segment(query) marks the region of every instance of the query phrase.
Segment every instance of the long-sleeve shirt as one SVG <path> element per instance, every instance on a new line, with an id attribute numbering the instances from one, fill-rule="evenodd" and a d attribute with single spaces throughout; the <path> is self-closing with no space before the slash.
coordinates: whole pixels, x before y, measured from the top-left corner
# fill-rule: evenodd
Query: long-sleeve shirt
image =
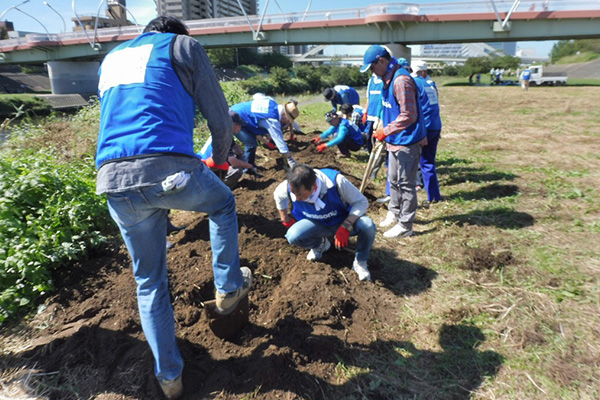
<path id="1" fill-rule="evenodd" d="M 174 40 L 171 50 L 171 59 L 174 70 L 186 91 L 191 95 L 200 111 L 207 120 L 213 141 L 213 160 L 218 164 L 226 162 L 233 132 L 233 123 L 228 112 L 229 108 L 208 57 L 201 44 L 189 36 L 177 35 Z M 150 186 L 160 182 L 166 177 L 183 169 L 191 168 L 200 160 L 191 157 L 176 155 L 157 154 L 150 156 L 107 163 L 98 170 L 96 189 L 97 194 L 124 191 L 137 188 Z"/>
<path id="2" fill-rule="evenodd" d="M 342 174 L 338 174 L 335 183 L 339 194 L 344 206 L 349 207 L 349 214 L 360 217 L 366 214 L 368 207 L 368 199 L 349 181 Z M 287 210 L 289 205 L 288 186 L 288 181 L 284 180 L 275 190 L 274 195 L 276 206 L 278 210 Z M 321 191 L 318 197 L 322 198 L 326 195 L 327 191 L 333 184 L 321 171 L 315 170 L 318 179 L 325 183 L 321 185 Z M 329 181 L 330 186 L 326 185 Z"/>

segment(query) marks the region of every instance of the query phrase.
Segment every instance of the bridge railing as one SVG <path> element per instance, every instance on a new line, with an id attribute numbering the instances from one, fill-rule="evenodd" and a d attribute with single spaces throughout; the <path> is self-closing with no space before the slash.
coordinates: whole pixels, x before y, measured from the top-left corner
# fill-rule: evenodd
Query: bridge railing
<path id="1" fill-rule="evenodd" d="M 301 22 L 353 19 L 392 14 L 419 15 L 469 14 L 478 13 L 489 13 L 494 11 L 490 1 L 480 0 L 445 3 L 418 4 L 414 3 L 384 3 L 372 5 L 362 8 L 300 12 L 265 15 L 262 24 L 285 24 Z M 526 0 L 521 2 L 516 12 L 531 11 L 555 11 L 600 10 L 600 0 Z M 77 31 L 57 34 L 28 34 L 23 38 L 0 40 L 1 47 L 6 48 L 21 46 L 29 43 L 56 42 L 85 39 L 87 35 L 82 31 Z M 248 20 L 243 16 L 226 18 L 185 21 L 190 30 L 197 30 L 223 27 L 223 28 L 244 26 L 248 24 Z M 127 35 L 138 35 L 144 27 L 134 25 L 117 27 L 98 28 L 96 38 L 108 38 Z M 506 13 L 512 6 L 515 0 L 494 0 L 494 4 L 499 12 Z M 257 28 L 261 20 L 261 16 L 253 15 L 249 17 L 251 25 Z"/>

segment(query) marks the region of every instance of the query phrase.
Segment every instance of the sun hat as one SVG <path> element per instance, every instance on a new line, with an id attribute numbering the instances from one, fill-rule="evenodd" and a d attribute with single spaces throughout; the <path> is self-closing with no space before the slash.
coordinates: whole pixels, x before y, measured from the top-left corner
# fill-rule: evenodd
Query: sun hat
<path id="1" fill-rule="evenodd" d="M 420 60 L 422 61 L 417 61 L 412 64 L 411 68 L 412 68 L 414 72 L 423 71 L 427 71 L 428 69 L 428 67 L 427 62 Z"/>
<path id="2" fill-rule="evenodd" d="M 371 45 L 366 51 L 363 58 L 363 65 L 360 69 L 361 73 L 367 72 L 370 68 L 372 63 L 377 61 L 381 57 L 386 54 L 389 54 L 383 46 L 379 45 Z"/>
<path id="3" fill-rule="evenodd" d="M 299 108 L 298 110 L 297 104 L 298 104 L 296 100 L 288 100 L 290 101 L 286 102 L 283 108 L 290 122 L 294 121 L 299 115 Z"/>
<path id="4" fill-rule="evenodd" d="M 331 110 L 332 111 L 328 111 L 325 115 L 325 118 L 327 122 L 331 122 L 334 119 L 340 116 L 341 116 L 341 112 L 339 112 Z"/>
<path id="5" fill-rule="evenodd" d="M 331 100 L 335 97 L 336 93 L 335 89 L 331 88 L 327 88 L 324 92 L 323 94 L 326 100 Z"/>

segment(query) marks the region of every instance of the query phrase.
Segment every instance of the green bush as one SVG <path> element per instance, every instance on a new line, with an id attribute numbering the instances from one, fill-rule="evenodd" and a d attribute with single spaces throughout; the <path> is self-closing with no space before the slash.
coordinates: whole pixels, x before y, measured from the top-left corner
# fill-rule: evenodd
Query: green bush
<path id="1" fill-rule="evenodd" d="M 0 240 L 2 244 L 0 251 L 0 323 L 16 314 L 21 308 L 31 306 L 38 297 L 54 288 L 51 276 L 52 271 L 80 258 L 85 257 L 89 250 L 99 245 L 107 239 L 101 233 L 114 229 L 103 198 L 95 194 L 95 172 L 92 160 L 77 161 L 67 164 L 57 164 L 51 153 L 36 153 L 28 154 L 24 152 L 19 154 L 4 154 L 0 161 Z"/>
<path id="2" fill-rule="evenodd" d="M 259 76 L 255 76 L 251 78 L 241 82 L 242 87 L 248 92 L 246 93 L 253 94 L 259 92 L 269 95 L 275 94 L 275 86 L 272 80 L 268 78 L 263 78 Z"/>
<path id="3" fill-rule="evenodd" d="M 251 96 L 247 93 L 242 81 L 232 81 L 230 82 L 222 82 L 220 83 L 226 99 L 229 106 L 250 100 Z"/>
<path id="4" fill-rule="evenodd" d="M 50 105 L 44 100 L 38 97 L 28 94 L 10 94 L 8 95 L 0 95 L 0 118 L 2 119 L 14 117 L 18 109 L 23 105 L 22 111 L 26 116 L 45 115 L 50 113 L 51 109 Z"/>

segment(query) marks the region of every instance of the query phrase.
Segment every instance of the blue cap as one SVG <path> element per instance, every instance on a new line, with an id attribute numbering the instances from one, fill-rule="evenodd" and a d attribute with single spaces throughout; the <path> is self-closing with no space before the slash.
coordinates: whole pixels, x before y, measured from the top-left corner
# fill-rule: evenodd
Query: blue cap
<path id="1" fill-rule="evenodd" d="M 366 51 L 364 55 L 363 61 L 363 65 L 360 69 L 360 72 L 363 73 L 369 70 L 371 66 L 371 64 L 387 53 L 387 50 L 383 46 L 379 45 L 371 45 Z"/>
<path id="2" fill-rule="evenodd" d="M 409 66 L 410 66 L 410 63 L 404 58 L 398 58 L 397 61 L 398 65 L 402 67 Z"/>

